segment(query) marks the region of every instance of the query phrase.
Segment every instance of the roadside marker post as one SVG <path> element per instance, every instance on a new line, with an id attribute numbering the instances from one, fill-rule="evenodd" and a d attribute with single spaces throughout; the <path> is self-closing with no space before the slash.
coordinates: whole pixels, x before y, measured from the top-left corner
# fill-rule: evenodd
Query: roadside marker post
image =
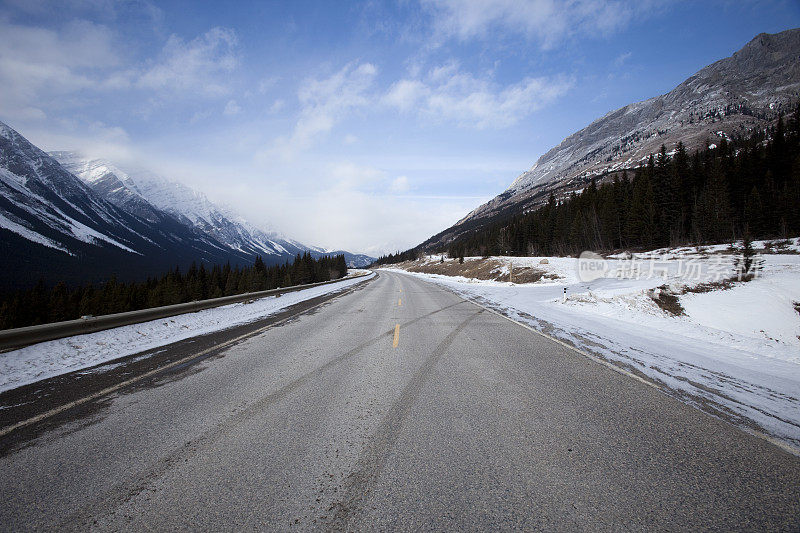
<path id="1" fill-rule="evenodd" d="M 564 286 L 563 293 L 563 298 L 562 302 L 566 303 L 567 290 L 566 286 L 565 288 Z"/>

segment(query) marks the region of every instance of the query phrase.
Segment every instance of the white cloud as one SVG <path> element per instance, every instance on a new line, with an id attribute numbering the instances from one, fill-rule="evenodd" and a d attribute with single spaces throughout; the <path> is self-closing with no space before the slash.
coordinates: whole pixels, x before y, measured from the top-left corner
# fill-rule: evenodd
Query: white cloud
<path id="1" fill-rule="evenodd" d="M 20 120 L 27 121 L 41 121 L 46 119 L 47 117 L 46 113 L 40 109 L 35 107 L 24 107 L 16 110 L 12 114 L 13 118 Z"/>
<path id="2" fill-rule="evenodd" d="M 118 126 L 113 126 L 97 121 L 86 124 L 60 120 L 56 121 L 47 120 L 38 124 L 32 122 L 30 126 L 17 130 L 35 145 L 46 151 L 57 150 L 72 150 L 81 152 L 90 157 L 100 157 L 122 163 L 139 160 L 146 155 L 133 147 L 128 134 L 124 129 Z"/>
<path id="3" fill-rule="evenodd" d="M 276 99 L 270 107 L 269 112 L 273 114 L 277 113 L 282 110 L 285 106 L 285 101 L 282 99 Z"/>
<path id="4" fill-rule="evenodd" d="M 248 188 L 246 193 L 229 185 L 221 186 L 208 194 L 213 200 L 235 204 L 245 217 L 254 223 L 274 228 L 303 243 L 378 255 L 405 249 L 415 245 L 454 223 L 487 198 L 453 198 L 401 196 L 366 190 L 362 188 L 335 187 L 311 188 L 301 194 L 293 187 L 272 182 Z M 307 216 L 298 216 L 298 205 L 302 211 Z"/>
<path id="5" fill-rule="evenodd" d="M 437 120 L 452 121 L 465 126 L 480 128 L 501 128 L 513 125 L 529 114 L 562 95 L 571 87 L 572 81 L 563 76 L 551 77 L 526 78 L 514 84 L 501 87 L 487 79 L 478 78 L 469 73 L 461 72 L 457 64 L 448 64 L 431 70 L 424 79 L 406 79 L 395 82 L 383 98 L 383 102 L 402 111 L 414 110 Z"/>
<path id="6" fill-rule="evenodd" d="M 127 144 L 130 140 L 128 133 L 121 127 L 117 126 L 110 126 L 100 121 L 95 121 L 89 125 L 89 132 L 97 141 L 106 143 L 119 144 Z"/>
<path id="7" fill-rule="evenodd" d="M 235 32 L 227 28 L 216 27 L 188 42 L 175 35 L 169 37 L 158 59 L 149 66 L 136 82 L 137 86 L 141 88 L 172 91 L 190 91 L 194 94 L 202 94 L 208 96 L 220 96 L 230 92 L 227 76 L 238 66 L 238 40 Z"/>
<path id="8" fill-rule="evenodd" d="M 390 186 L 390 191 L 397 193 L 407 192 L 410 188 L 409 180 L 408 180 L 407 176 L 399 176 L 393 180 Z"/>
<path id="9" fill-rule="evenodd" d="M 192 162 L 176 165 L 188 181 L 193 180 L 213 201 L 233 205 L 251 222 L 280 231 L 303 243 L 376 254 L 405 250 L 454 223 L 488 197 L 415 194 L 414 180 L 404 175 L 390 175 L 383 169 L 360 161 L 342 160 L 332 163 L 309 156 L 284 166 L 276 166 L 271 180 L 256 175 L 248 176 L 248 169 L 233 173 L 227 163 L 221 162 L 217 168 Z M 235 175 L 231 180 L 220 180 L 219 175 Z"/>
<path id="10" fill-rule="evenodd" d="M 575 34 L 598 35 L 609 35 L 627 26 L 634 18 L 647 15 L 663 3 L 658 0 L 571 0 L 566 2 L 555 0 L 421 0 L 422 4 L 433 17 L 434 32 L 441 38 L 455 38 L 463 40 L 474 38 L 486 39 L 496 34 L 495 30 L 522 36 L 539 42 L 543 48 L 551 48 L 565 38 Z"/>
<path id="11" fill-rule="evenodd" d="M 164 21 L 164 14 L 162 10 L 147 0 L 122 1 L 118 0 L 4 0 L 3 7 L 10 11 L 27 15 L 42 16 L 56 13 L 64 19 L 70 16 L 97 19 L 107 21 L 124 21 L 128 23 L 142 23 L 151 27 L 159 28 Z"/>
<path id="12" fill-rule="evenodd" d="M 241 108 L 235 100 L 232 99 L 227 102 L 223 112 L 227 116 L 231 116 L 236 115 L 241 112 Z"/>
<path id="13" fill-rule="evenodd" d="M 343 162 L 334 164 L 330 166 L 329 174 L 334 179 L 333 189 L 342 191 L 347 190 L 374 190 L 382 182 L 386 179 L 386 173 L 373 167 L 359 165 L 349 162 Z"/>
<path id="14" fill-rule="evenodd" d="M 352 145 L 358 142 L 358 137 L 352 134 L 348 134 L 343 138 L 343 143 L 346 145 Z"/>
<path id="15" fill-rule="evenodd" d="M 20 128 L 48 117 L 52 122 L 66 116 L 83 121 L 85 132 L 90 134 L 91 120 L 86 110 L 95 108 L 126 94 L 132 111 L 146 115 L 148 109 L 162 105 L 165 95 L 183 99 L 186 94 L 212 96 L 228 92 L 230 75 L 237 65 L 236 36 L 230 29 L 214 28 L 187 43 L 174 35 L 168 39 L 160 54 L 149 61 L 135 61 L 126 53 L 120 36 L 108 26 L 80 19 L 69 20 L 61 25 L 47 28 L 24 25 L 0 18 L 0 114 Z"/>
<path id="16" fill-rule="evenodd" d="M 311 210 L 319 215 L 315 223 L 292 219 L 292 227 L 298 237 L 305 236 L 327 246 L 377 255 L 408 249 L 456 222 L 474 207 L 475 200 L 459 201 L 428 200 L 409 197 L 401 198 L 389 195 L 370 194 L 359 191 L 344 191 L 314 195 L 303 202 Z M 320 227 L 319 220 L 325 220 L 324 227 Z"/>
<path id="17" fill-rule="evenodd" d="M 259 81 L 258 86 L 258 92 L 261 94 L 265 94 L 276 85 L 280 78 L 276 76 L 271 76 L 263 79 Z"/>
<path id="18" fill-rule="evenodd" d="M 203 109 L 201 110 L 195 111 L 190 119 L 190 124 L 195 124 L 204 120 L 211 116 L 211 112 L 207 109 Z"/>
<path id="19" fill-rule="evenodd" d="M 0 95 L 0 113 L 11 119 L 41 118 L 50 103 L 58 103 L 64 96 L 82 90 L 102 86 L 105 73 L 120 64 L 120 60 L 113 44 L 112 32 L 105 26 L 86 21 L 75 20 L 56 30 L 13 24 L 0 19 Z"/>
<path id="20" fill-rule="evenodd" d="M 272 146 L 258 156 L 269 158 L 276 157 L 291 160 L 299 153 L 311 147 L 317 139 L 329 133 L 337 122 L 353 110 L 365 106 L 370 100 L 369 90 L 377 73 L 376 67 L 369 63 L 350 63 L 331 76 L 321 79 L 307 79 L 298 92 L 298 99 L 301 105 L 300 115 L 291 135 L 278 138 Z"/>
<path id="21" fill-rule="evenodd" d="M 618 68 L 622 67 L 632 56 L 632 52 L 629 51 L 621 54 L 615 58 L 614 62 L 614 66 Z"/>
<path id="22" fill-rule="evenodd" d="M 69 67 L 84 67 L 99 68 L 118 65 L 119 59 L 112 46 L 112 32 L 108 27 L 83 20 L 74 20 L 64 25 L 60 30 L 56 30 L 12 24 L 5 22 L 0 26 L 3 36 L 1 44 L 3 57 L 15 57 L 37 65 L 63 65 Z"/>
<path id="23" fill-rule="evenodd" d="M 149 59 L 133 57 L 135 46 L 128 48 L 118 27 L 71 18 L 66 9 L 63 22 L 44 27 L 35 27 L 0 17 L 0 116 L 37 145 L 48 150 L 61 149 L 74 150 L 122 162 L 141 158 L 150 151 L 136 148 L 118 116 L 124 114 L 147 116 L 147 111 L 163 106 L 167 98 L 183 101 L 187 94 L 208 97 L 226 91 L 237 63 L 235 35 L 228 30 L 216 28 L 188 42 L 172 35 L 159 54 Z M 208 114 L 210 105 L 196 111 L 190 122 L 195 123 Z M 232 113 L 240 105 L 235 101 L 229 101 L 226 110 Z M 126 6 L 119 13 L 127 13 L 136 7 Z M 128 109 L 118 108 L 123 102 Z"/>
<path id="24" fill-rule="evenodd" d="M 430 88 L 419 80 L 411 79 L 404 79 L 396 82 L 391 86 L 384 98 L 386 103 L 395 107 L 402 111 L 407 111 L 414 108 L 420 100 L 426 97 L 430 94 Z"/>
<path id="25" fill-rule="evenodd" d="M 207 151 L 211 157 L 197 158 L 195 153 L 176 151 L 160 142 L 146 146 L 128 159 L 139 166 L 147 166 L 157 173 L 190 184 L 207 194 L 212 201 L 231 205 L 252 223 L 277 230 L 303 243 L 375 254 L 407 249 L 448 227 L 495 194 L 482 185 L 480 193 L 471 184 L 499 178 L 498 188 L 507 186 L 511 179 L 529 164 L 529 155 L 515 160 L 505 155 L 498 155 L 490 161 L 482 154 L 460 153 L 412 156 L 407 153 L 381 154 L 336 156 L 332 163 L 330 156 L 318 157 L 313 152 L 286 164 L 277 163 L 260 169 L 253 166 L 251 160 L 231 156 L 238 153 L 238 137 L 221 130 L 216 133 L 212 144 L 205 142 L 197 146 L 214 146 L 215 150 Z M 392 190 L 405 188 L 401 176 L 408 176 L 408 191 Z M 71 147 L 69 143 L 59 142 L 54 147 Z"/>

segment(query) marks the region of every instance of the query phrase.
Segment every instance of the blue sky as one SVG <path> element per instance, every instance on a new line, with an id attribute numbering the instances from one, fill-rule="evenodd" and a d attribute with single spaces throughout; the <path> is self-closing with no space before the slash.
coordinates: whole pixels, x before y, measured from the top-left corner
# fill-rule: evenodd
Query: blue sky
<path id="1" fill-rule="evenodd" d="M 733 53 L 760 32 L 776 32 L 800 26 L 800 3 L 793 1 L 751 1 L 491 0 L 403 0 L 379 2 L 298 1 L 288 2 L 164 2 L 95 0 L 51 1 L 20 0 L 0 2 L 0 118 L 46 150 L 76 149 L 126 165 L 143 167 L 198 188 L 215 201 L 232 206 L 253 222 L 308 243 L 376 254 L 412 246 L 457 221 L 470 210 L 502 191 L 522 172 L 565 137 L 616 107 L 665 93 L 703 66 Z"/>

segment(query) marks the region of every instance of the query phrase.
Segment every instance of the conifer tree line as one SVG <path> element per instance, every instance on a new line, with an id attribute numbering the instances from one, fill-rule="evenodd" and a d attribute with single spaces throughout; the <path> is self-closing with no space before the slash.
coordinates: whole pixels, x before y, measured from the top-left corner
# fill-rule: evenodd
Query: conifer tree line
<path id="1" fill-rule="evenodd" d="M 604 177 L 600 185 L 593 179 L 583 191 L 558 200 L 552 193 L 545 205 L 538 209 L 471 232 L 450 243 L 446 251 L 450 257 L 501 255 L 573 255 L 585 250 L 650 249 L 666 246 L 727 242 L 740 238 L 747 232 L 754 238 L 781 238 L 800 235 L 800 103 L 788 119 L 781 116 L 774 126 L 729 141 L 724 138 L 713 141 L 718 144 L 689 154 L 681 142 L 669 154 L 664 146 L 643 165 L 629 172 Z M 393 263 L 416 258 L 419 250 L 413 249 L 379 258 L 378 264 Z"/>
<path id="2" fill-rule="evenodd" d="M 208 268 L 202 263 L 198 267 L 195 263 L 184 273 L 178 267 L 158 278 L 150 278 L 143 282 L 120 283 L 115 277 L 100 285 L 89 284 L 71 288 L 62 282 L 50 288 L 41 281 L 33 288 L 0 296 L 0 330 L 74 319 L 87 315 L 101 315 L 124 312 L 290 286 L 338 279 L 346 275 L 347 267 L 344 255 L 326 256 L 315 259 L 307 252 L 296 256 L 293 263 L 267 267 L 261 256 L 257 256 L 253 265 L 242 268 L 218 265 Z"/>

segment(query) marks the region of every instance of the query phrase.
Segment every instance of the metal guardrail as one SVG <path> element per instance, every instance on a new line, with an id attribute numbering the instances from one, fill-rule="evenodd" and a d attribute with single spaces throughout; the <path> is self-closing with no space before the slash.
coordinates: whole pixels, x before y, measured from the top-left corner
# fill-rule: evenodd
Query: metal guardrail
<path id="1" fill-rule="evenodd" d="M 91 333 L 117 327 L 139 323 L 246 301 L 273 295 L 285 294 L 317 286 L 341 282 L 348 277 L 335 280 L 228 296 L 121 313 L 100 316 L 96 317 L 92 316 L 73 320 L 4 330 L 0 330 L 0 352 L 38 343 L 70 336 Z M 369 274 L 364 274 L 356 277 L 363 277 Z"/>

